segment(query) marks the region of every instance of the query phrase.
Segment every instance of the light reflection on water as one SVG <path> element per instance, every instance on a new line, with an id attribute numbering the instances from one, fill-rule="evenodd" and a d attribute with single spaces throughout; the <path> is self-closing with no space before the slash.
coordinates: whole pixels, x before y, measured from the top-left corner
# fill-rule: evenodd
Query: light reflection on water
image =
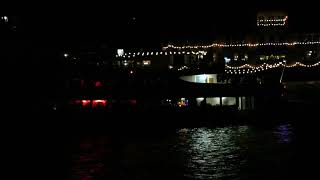
<path id="1" fill-rule="evenodd" d="M 246 132 L 247 127 L 232 128 L 228 127 L 229 128 L 219 128 L 215 129 L 201 128 L 191 129 L 187 132 L 179 133 L 180 136 L 184 136 L 186 141 L 181 144 L 182 146 L 179 147 L 181 151 L 187 150 L 186 159 L 187 157 L 188 161 L 185 165 L 187 170 L 184 175 L 185 176 L 190 178 L 203 179 L 213 178 L 230 177 L 236 177 L 240 170 L 239 168 L 244 164 L 246 160 L 241 157 L 241 147 L 237 145 L 236 138 L 237 138 Z"/>
<path id="2" fill-rule="evenodd" d="M 278 141 L 280 143 L 290 143 L 292 140 L 292 135 L 293 137 L 292 130 L 292 126 L 290 124 L 286 124 L 284 125 L 280 125 L 275 128 L 274 134 L 279 138 Z"/>
<path id="3" fill-rule="evenodd" d="M 282 125 L 271 129 L 261 129 L 247 126 L 216 128 L 184 128 L 171 133 L 167 132 L 156 136 L 148 135 L 144 136 L 123 138 L 116 143 L 112 143 L 104 139 L 118 139 L 111 135 L 106 137 L 87 139 L 85 149 L 81 148 L 79 152 L 82 158 L 86 157 L 92 161 L 87 162 L 74 159 L 73 178 L 78 179 L 89 180 L 93 178 L 102 179 L 113 177 L 113 179 L 166 179 L 170 178 L 181 179 L 242 179 L 278 178 L 286 175 L 288 171 L 286 168 L 290 162 L 293 149 L 289 146 L 292 140 L 293 128 L 289 125 Z M 90 173 L 89 167 L 96 168 L 95 173 Z M 81 169 L 82 174 L 78 173 Z"/>

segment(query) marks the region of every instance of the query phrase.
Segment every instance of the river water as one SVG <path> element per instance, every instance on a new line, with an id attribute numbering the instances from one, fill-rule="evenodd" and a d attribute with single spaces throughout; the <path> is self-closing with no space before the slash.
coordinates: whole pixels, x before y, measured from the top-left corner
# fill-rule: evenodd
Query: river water
<path id="1" fill-rule="evenodd" d="M 283 124 L 272 127 L 266 128 L 247 126 L 243 126 L 212 128 L 185 128 L 168 131 L 136 135 L 127 133 L 90 136 L 83 136 L 77 140 L 72 152 L 72 179 L 79 179 L 83 180 L 96 179 L 210 179 L 284 179 L 289 178 L 294 158 L 296 154 L 294 146 L 294 128 L 289 124 Z"/>

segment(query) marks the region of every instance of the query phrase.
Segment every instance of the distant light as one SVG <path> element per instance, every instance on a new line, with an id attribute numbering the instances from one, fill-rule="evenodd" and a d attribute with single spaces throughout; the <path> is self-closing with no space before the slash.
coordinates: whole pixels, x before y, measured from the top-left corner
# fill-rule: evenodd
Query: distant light
<path id="1" fill-rule="evenodd" d="M 105 107 L 107 103 L 107 100 L 93 100 L 93 108 L 97 108 L 99 106 L 104 106 Z"/>
<path id="2" fill-rule="evenodd" d="M 131 105 L 136 105 L 137 103 L 138 102 L 134 99 L 130 99 L 129 101 L 128 99 L 128 103 Z"/>
<path id="3" fill-rule="evenodd" d="M 63 56 L 66 58 L 69 57 L 69 54 L 65 53 L 64 54 Z"/>
<path id="4" fill-rule="evenodd" d="M 80 100 L 75 100 L 71 102 L 74 104 L 81 104 L 83 102 Z"/>
<path id="5" fill-rule="evenodd" d="M 100 81 L 96 81 L 95 83 L 95 87 L 102 87 L 102 83 Z"/>
<path id="6" fill-rule="evenodd" d="M 130 74 L 133 74 L 133 71 L 131 69 Z"/>
<path id="7" fill-rule="evenodd" d="M 91 102 L 91 100 L 82 100 L 82 106 L 85 106 L 83 107 L 88 106 L 89 106 Z"/>
<path id="8" fill-rule="evenodd" d="M 229 63 L 231 59 L 227 57 L 224 57 L 225 63 L 228 64 Z"/>
<path id="9" fill-rule="evenodd" d="M 143 65 L 150 65 L 151 63 L 151 61 L 149 60 L 144 60 L 143 63 Z"/>
<path id="10" fill-rule="evenodd" d="M 8 17 L 6 16 L 2 16 L 1 19 L 2 19 L 6 22 L 8 22 Z"/>
<path id="11" fill-rule="evenodd" d="M 123 56 L 124 54 L 124 50 L 122 49 L 117 49 L 117 55 L 119 56 Z"/>

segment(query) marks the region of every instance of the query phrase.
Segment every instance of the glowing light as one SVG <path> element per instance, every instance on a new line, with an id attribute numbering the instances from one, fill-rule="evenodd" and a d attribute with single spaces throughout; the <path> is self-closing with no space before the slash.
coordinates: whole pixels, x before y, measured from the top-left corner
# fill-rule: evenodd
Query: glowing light
<path id="1" fill-rule="evenodd" d="M 93 108 L 97 108 L 97 107 L 101 106 L 105 107 L 107 103 L 107 100 L 93 100 Z"/>
<path id="2" fill-rule="evenodd" d="M 102 87 L 102 83 L 100 81 L 96 81 L 95 83 L 95 87 Z"/>
<path id="3" fill-rule="evenodd" d="M 151 63 L 151 61 L 149 60 L 144 60 L 143 63 L 143 65 L 150 65 Z"/>
<path id="4" fill-rule="evenodd" d="M 82 105 L 83 107 L 90 106 L 91 102 L 91 100 L 82 100 Z"/>
<path id="5" fill-rule="evenodd" d="M 6 16 L 2 16 L 1 19 L 2 19 L 6 22 L 8 22 L 8 17 Z"/>
<path id="6" fill-rule="evenodd" d="M 117 49 L 117 55 L 119 56 L 123 56 L 124 54 L 124 50 L 122 49 Z"/>
<path id="7" fill-rule="evenodd" d="M 128 99 L 128 103 L 131 105 L 136 105 L 137 103 L 138 102 L 134 99 L 130 99 L 129 101 Z"/>
<path id="8" fill-rule="evenodd" d="M 238 46 L 245 47 L 249 47 L 266 46 L 289 46 L 303 44 L 320 44 L 320 41 L 314 41 L 310 42 L 306 42 L 308 43 L 302 42 L 294 42 L 288 43 L 290 42 L 274 43 L 253 43 L 255 44 L 248 43 L 242 44 L 244 43 L 236 44 L 226 44 L 224 43 L 220 44 L 214 43 L 210 45 L 204 46 L 178 46 L 170 45 L 170 44 L 165 47 L 163 47 L 164 50 L 169 48 L 178 49 L 186 49 L 184 48 L 193 49 L 203 48 L 220 47 L 234 47 Z"/>
<path id="9" fill-rule="evenodd" d="M 230 58 L 226 57 L 224 57 L 225 63 L 227 64 L 232 60 Z"/>

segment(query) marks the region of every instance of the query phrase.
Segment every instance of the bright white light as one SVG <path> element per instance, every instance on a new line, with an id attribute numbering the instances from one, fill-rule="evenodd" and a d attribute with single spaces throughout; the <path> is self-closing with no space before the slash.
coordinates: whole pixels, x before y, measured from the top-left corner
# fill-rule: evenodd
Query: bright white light
<path id="1" fill-rule="evenodd" d="M 202 97 L 198 97 L 200 98 L 196 98 L 197 104 L 199 107 L 201 104 L 201 102 L 205 99 Z"/>
<path id="2" fill-rule="evenodd" d="M 64 52 L 64 56 L 65 58 L 69 57 L 69 54 L 65 53 Z"/>
<path id="3" fill-rule="evenodd" d="M 225 63 L 228 64 L 229 63 L 231 59 L 227 57 L 224 57 Z"/>
<path id="4" fill-rule="evenodd" d="M 207 75 L 205 74 L 201 74 L 203 75 L 196 75 L 196 82 L 202 83 L 206 83 L 207 79 Z"/>
<path id="5" fill-rule="evenodd" d="M 8 22 L 8 17 L 7 16 L 3 16 L 2 19 L 6 22 Z"/>
<path id="6" fill-rule="evenodd" d="M 124 50 L 122 49 L 117 49 L 117 52 L 118 56 L 123 56 L 124 54 Z"/>
<path id="7" fill-rule="evenodd" d="M 151 61 L 149 60 L 144 60 L 143 63 L 143 65 L 150 65 L 151 63 Z"/>

